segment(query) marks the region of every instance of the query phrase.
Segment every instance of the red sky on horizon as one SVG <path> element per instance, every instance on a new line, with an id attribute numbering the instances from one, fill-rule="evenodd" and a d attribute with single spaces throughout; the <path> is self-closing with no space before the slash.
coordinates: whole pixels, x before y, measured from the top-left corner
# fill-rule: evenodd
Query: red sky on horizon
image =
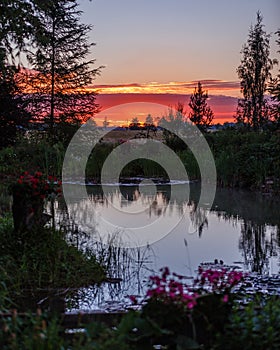
<path id="1" fill-rule="evenodd" d="M 189 110 L 188 104 L 191 95 L 197 85 L 197 81 L 189 82 L 177 82 L 161 83 L 155 82 L 144 84 L 137 83 L 104 85 L 95 85 L 94 89 L 98 91 L 97 102 L 101 108 L 101 112 L 96 115 L 95 119 L 98 125 L 101 125 L 106 116 L 111 126 L 116 125 L 125 125 L 134 117 L 138 117 L 139 121 L 144 121 L 147 115 L 151 114 L 154 118 L 161 117 L 167 113 L 169 107 L 173 107 L 179 102 L 184 103 L 188 116 Z M 214 112 L 214 118 L 213 123 L 233 122 L 236 109 L 238 96 L 240 98 L 240 87 L 239 82 L 231 81 L 207 80 L 201 80 L 203 89 L 207 91 L 209 98 L 207 102 Z"/>

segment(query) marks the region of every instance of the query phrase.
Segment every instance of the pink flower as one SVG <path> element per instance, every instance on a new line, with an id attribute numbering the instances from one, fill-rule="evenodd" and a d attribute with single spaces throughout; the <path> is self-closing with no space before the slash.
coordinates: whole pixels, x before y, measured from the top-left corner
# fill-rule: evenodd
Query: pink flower
<path id="1" fill-rule="evenodd" d="M 158 287 L 160 284 L 160 278 L 157 276 L 152 276 L 151 275 L 150 280 L 156 284 Z"/>
<path id="2" fill-rule="evenodd" d="M 197 304 L 195 300 L 193 300 L 187 303 L 187 307 L 190 309 L 193 309 L 196 304 Z"/>
<path id="3" fill-rule="evenodd" d="M 223 302 L 226 303 L 229 301 L 229 296 L 226 294 L 225 294 L 222 299 Z"/>
<path id="4" fill-rule="evenodd" d="M 146 294 L 147 297 L 152 297 L 154 294 L 154 290 L 148 290 Z"/>

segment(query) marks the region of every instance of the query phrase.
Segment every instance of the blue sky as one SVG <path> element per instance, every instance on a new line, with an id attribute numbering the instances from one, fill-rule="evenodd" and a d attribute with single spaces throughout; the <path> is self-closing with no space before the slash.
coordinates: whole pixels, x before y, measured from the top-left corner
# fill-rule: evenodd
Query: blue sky
<path id="1" fill-rule="evenodd" d="M 247 38 L 250 24 L 255 23 L 256 13 L 259 9 L 264 17 L 265 28 L 267 32 L 275 32 L 279 26 L 280 0 L 207 0 L 194 1 L 184 0 L 91 0 L 80 0 L 81 8 L 84 12 L 83 21 L 95 25 L 91 35 L 92 40 L 97 44 L 93 51 L 93 55 L 97 60 L 97 65 L 106 65 L 96 83 L 101 84 L 163 82 L 202 80 L 206 79 L 237 80 L 236 70 L 241 58 L 240 51 Z M 272 57 L 276 55 L 274 42 L 275 36 L 272 37 Z"/>

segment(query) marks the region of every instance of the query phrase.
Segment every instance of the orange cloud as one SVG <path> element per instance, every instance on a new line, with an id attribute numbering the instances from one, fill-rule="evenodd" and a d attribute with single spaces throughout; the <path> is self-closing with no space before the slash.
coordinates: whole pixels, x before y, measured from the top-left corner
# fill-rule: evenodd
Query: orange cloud
<path id="1" fill-rule="evenodd" d="M 89 85 L 88 89 L 93 90 L 97 90 L 101 94 L 117 94 L 121 93 L 130 94 L 191 94 L 194 90 L 197 85 L 197 81 L 191 81 L 189 82 L 171 82 L 163 83 L 153 82 L 138 84 L 140 83 L 118 84 L 106 84 L 90 86 Z M 208 91 L 209 94 L 216 95 L 221 95 L 232 96 L 236 97 L 239 96 L 240 90 L 240 83 L 236 81 L 208 80 L 201 80 L 202 85 L 204 89 Z"/>

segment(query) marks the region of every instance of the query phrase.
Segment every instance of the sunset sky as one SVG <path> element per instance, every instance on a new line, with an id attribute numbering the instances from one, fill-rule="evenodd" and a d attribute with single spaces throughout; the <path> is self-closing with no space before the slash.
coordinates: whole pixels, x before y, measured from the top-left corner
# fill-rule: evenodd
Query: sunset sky
<path id="1" fill-rule="evenodd" d="M 101 75 L 96 79 L 94 87 L 99 91 L 98 102 L 104 110 L 95 118 L 100 124 L 106 115 L 112 125 L 125 123 L 136 116 L 143 121 L 149 112 L 155 117 L 159 117 L 166 113 L 169 106 L 183 101 L 187 108 L 189 97 L 198 81 L 202 82 L 203 87 L 208 90 L 209 98 L 208 102 L 215 114 L 215 122 L 232 121 L 236 106 L 236 99 L 240 96 L 238 79 L 236 69 L 240 62 L 242 45 L 246 42 L 250 25 L 256 22 L 256 12 L 260 10 L 264 18 L 265 30 L 269 33 L 273 33 L 279 28 L 280 0 L 202 0 L 198 1 L 182 0 L 80 0 L 81 8 L 84 12 L 82 20 L 86 23 L 95 25 L 91 34 L 91 40 L 96 43 L 92 55 L 96 60 L 96 66 L 104 65 Z M 271 58 L 277 57 L 275 41 L 274 33 L 271 39 Z"/>

